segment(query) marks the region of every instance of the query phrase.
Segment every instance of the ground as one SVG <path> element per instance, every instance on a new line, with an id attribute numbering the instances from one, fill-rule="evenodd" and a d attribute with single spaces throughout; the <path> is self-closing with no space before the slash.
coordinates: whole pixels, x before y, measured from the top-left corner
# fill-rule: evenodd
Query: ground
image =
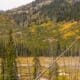
<path id="1" fill-rule="evenodd" d="M 64 78 L 63 76 L 65 76 L 69 79 L 67 80 L 70 80 L 70 78 L 74 78 L 76 75 L 78 78 L 79 76 L 79 80 L 80 80 L 80 78 L 79 75 L 80 77 L 80 58 L 78 57 L 62 57 L 57 61 L 59 68 L 59 76 L 62 76 Z M 30 68 L 30 70 L 31 74 L 33 70 L 32 67 L 33 62 L 31 61 L 33 61 L 33 57 L 26 57 L 28 58 L 24 57 L 19 57 L 18 59 L 17 57 L 18 68 L 19 66 L 18 70 L 21 71 L 22 75 L 27 76 L 29 71 Z M 39 57 L 42 68 L 42 72 L 45 70 L 47 70 L 48 66 L 52 63 L 53 59 L 54 58 L 46 57 L 40 57 L 40 59 Z M 46 72 L 43 77 L 47 77 L 47 72 Z M 62 80 L 61 78 L 60 80 Z"/>

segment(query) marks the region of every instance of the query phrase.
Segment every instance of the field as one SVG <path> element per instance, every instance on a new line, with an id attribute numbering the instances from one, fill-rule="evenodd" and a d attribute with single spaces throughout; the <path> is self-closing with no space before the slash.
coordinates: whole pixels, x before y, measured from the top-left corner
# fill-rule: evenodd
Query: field
<path id="1" fill-rule="evenodd" d="M 79 80 L 80 80 L 80 78 L 79 75 L 80 77 L 80 58 L 78 57 L 62 57 L 57 61 L 59 68 L 58 73 L 59 71 L 59 76 L 61 79 L 59 80 L 63 80 L 64 76 L 65 78 L 66 76 L 67 80 L 74 80 L 72 79 Z M 28 75 L 29 71 L 29 69 L 32 76 L 33 70 L 33 57 L 26 57 L 28 58 L 24 57 L 19 57 L 18 59 L 17 57 L 18 69 L 19 73 L 21 73 L 22 77 L 23 80 L 26 80 L 26 77 L 29 77 L 29 73 Z M 40 62 L 40 63 L 42 67 L 41 72 L 42 70 L 42 72 L 46 70 L 50 64 L 52 64 L 53 59 L 48 57 L 41 57 L 39 58 Z M 46 78 L 48 77 L 48 71 L 46 71 L 46 73 L 41 77 Z M 79 79 L 74 79 L 76 78 L 79 78 Z"/>
<path id="2" fill-rule="evenodd" d="M 57 62 L 58 66 L 59 78 L 59 80 L 80 80 L 80 58 L 78 57 L 61 57 Z M 32 77 L 33 73 L 33 57 L 19 57 L 15 60 L 17 61 L 18 72 L 18 76 L 19 76 L 21 80 L 30 80 L 30 76 L 32 79 L 33 75 Z M 41 72 L 42 72 L 46 70 L 45 74 L 41 77 L 42 79 L 40 80 L 47 80 L 48 76 L 48 69 L 46 68 L 50 67 L 48 66 L 52 64 L 53 58 L 49 57 L 39 57 L 40 62 L 41 66 Z M 0 62 L 1 64 L 1 60 L 0 58 Z"/>

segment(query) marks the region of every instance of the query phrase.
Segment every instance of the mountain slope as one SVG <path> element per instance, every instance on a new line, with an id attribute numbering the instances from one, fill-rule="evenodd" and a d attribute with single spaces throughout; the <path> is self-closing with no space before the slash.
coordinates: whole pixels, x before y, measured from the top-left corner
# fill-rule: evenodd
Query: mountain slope
<path id="1" fill-rule="evenodd" d="M 7 11 L 6 14 L 8 15 L 16 21 L 16 23 L 22 26 L 31 26 L 29 25 L 33 22 L 36 22 L 36 24 L 40 24 L 44 22 L 48 19 L 51 19 L 57 22 L 63 21 L 78 20 L 79 22 L 80 18 L 80 0 L 35 0 L 35 1 L 29 4 L 22 6 L 18 8 Z"/>
<path id="2" fill-rule="evenodd" d="M 17 27 L 15 20 L 14 22 L 14 19 L 12 19 L 8 16 L 4 14 L 0 14 L 0 34 L 4 34 L 7 33 L 11 28 L 13 31 L 17 29 L 18 25 Z"/>
<path id="3" fill-rule="evenodd" d="M 36 0 L 31 3 L 17 8 L 10 10 L 6 11 L 6 14 L 10 16 L 14 19 L 15 19 L 15 20 L 19 25 L 23 25 L 24 27 L 25 23 L 27 26 L 32 20 L 33 22 L 32 17 L 33 15 L 39 12 L 40 8 L 45 5 L 49 5 L 53 0 Z"/>

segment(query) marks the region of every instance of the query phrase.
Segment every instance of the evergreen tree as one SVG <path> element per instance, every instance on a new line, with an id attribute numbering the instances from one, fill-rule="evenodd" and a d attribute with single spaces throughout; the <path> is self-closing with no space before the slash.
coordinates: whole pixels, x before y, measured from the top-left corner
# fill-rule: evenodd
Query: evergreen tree
<path id="1" fill-rule="evenodd" d="M 17 67 L 16 63 L 16 59 L 15 48 L 13 39 L 12 34 L 12 30 L 10 30 L 9 34 L 9 38 L 8 43 L 6 47 L 6 52 L 4 56 L 4 70 L 5 68 L 4 72 L 5 76 L 4 75 L 4 80 L 18 80 Z"/>

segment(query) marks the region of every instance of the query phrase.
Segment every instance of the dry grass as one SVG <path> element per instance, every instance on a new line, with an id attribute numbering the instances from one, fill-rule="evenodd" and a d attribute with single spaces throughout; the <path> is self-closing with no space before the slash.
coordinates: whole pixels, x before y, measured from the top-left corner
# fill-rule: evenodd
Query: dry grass
<path id="1" fill-rule="evenodd" d="M 79 66 L 80 67 L 79 64 L 80 64 L 80 60 L 79 57 L 61 57 L 57 62 L 59 66 L 59 70 L 63 72 L 65 72 L 69 74 L 70 74 L 70 76 L 74 77 L 78 71 L 78 75 L 80 76 L 80 68 L 79 68 L 77 69 L 78 68 L 74 66 Z M 33 72 L 33 66 L 32 68 L 33 61 L 33 57 L 18 57 L 16 60 L 18 64 L 18 65 L 21 64 L 23 65 L 21 66 L 18 66 L 18 71 L 20 75 L 20 72 L 22 76 L 22 80 L 30 80 L 25 78 L 29 77 L 27 73 L 29 73 L 29 69 L 32 74 Z M 42 67 L 43 65 L 44 67 L 42 69 L 43 72 L 48 66 L 48 65 L 52 63 L 53 59 L 54 58 L 46 57 L 39 57 L 39 59 Z M 49 74 L 45 73 L 45 75 L 43 77 L 47 76 Z M 0 62 L 1 64 L 1 60 L 0 58 Z M 30 65 L 27 65 L 28 64 Z M 30 66 L 30 67 L 29 68 L 29 66 Z"/>
<path id="2" fill-rule="evenodd" d="M 78 68 L 74 66 L 79 66 L 80 62 L 80 61 L 79 57 L 61 57 L 57 62 L 59 66 L 59 70 L 63 72 L 65 72 L 71 76 L 73 77 L 77 74 L 78 75 L 80 76 L 80 68 L 78 69 L 76 69 Z M 39 57 L 40 62 L 42 66 L 44 66 L 42 69 L 42 71 L 46 69 L 48 66 L 48 65 L 52 63 L 53 59 L 54 58 L 46 57 Z M 17 58 L 17 63 L 19 61 L 20 64 L 28 64 L 28 62 L 31 66 L 33 63 L 33 57 L 21 57 Z M 24 75 L 28 73 L 29 69 L 28 68 L 30 68 L 31 74 L 33 72 L 33 68 L 32 67 L 28 67 L 27 69 L 26 65 L 25 67 L 18 68 L 22 71 L 20 72 L 24 74 L 21 75 Z M 48 75 L 46 72 L 44 75 L 44 77 Z M 78 70 L 78 74 L 77 73 Z M 24 80 L 25 80 L 25 79 L 24 78 Z"/>
<path id="3" fill-rule="evenodd" d="M 73 65 L 80 64 L 80 58 L 78 57 L 61 57 L 57 62 L 59 66 L 68 65 Z M 29 64 L 27 63 L 32 64 L 33 64 L 33 57 L 18 57 L 17 59 L 17 63 L 18 62 L 22 64 Z M 42 66 L 47 65 L 51 63 L 52 63 L 53 59 L 49 57 L 39 57 L 39 58 L 41 65 L 44 65 Z"/>

